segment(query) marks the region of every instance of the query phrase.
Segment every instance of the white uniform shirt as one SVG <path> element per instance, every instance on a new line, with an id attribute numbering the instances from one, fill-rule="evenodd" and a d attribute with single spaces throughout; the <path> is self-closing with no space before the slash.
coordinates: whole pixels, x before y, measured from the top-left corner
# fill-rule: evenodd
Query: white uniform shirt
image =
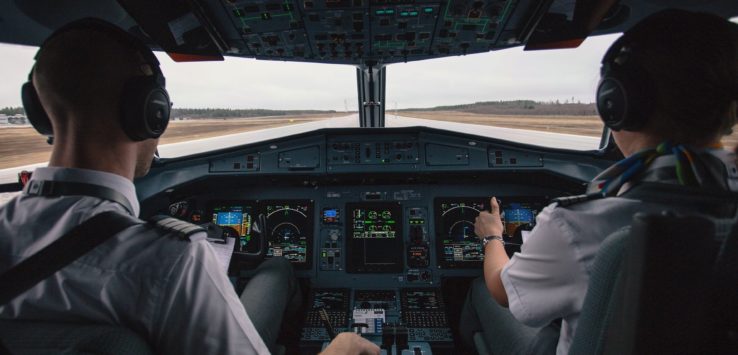
<path id="1" fill-rule="evenodd" d="M 205 239 L 205 233 L 193 236 L 187 242 L 146 225 L 138 225 L 123 231 L 15 299 L 9 304 L 0 308 L 0 318 L 63 321 L 80 321 L 122 325 L 144 336 L 158 353 L 185 354 L 269 354 L 268 350 L 248 316 L 233 287 L 219 264 L 212 248 Z M 0 207 L 0 273 L 37 252 L 92 216 L 109 210 L 127 211 L 118 203 L 87 196 L 40 197 L 21 195 Z M 31 179 L 91 183 L 118 190 L 130 201 L 135 213 L 139 214 L 139 205 L 132 182 L 118 175 L 89 170 L 50 167 L 36 169 Z"/>
<path id="2" fill-rule="evenodd" d="M 537 217 L 536 225 L 521 248 L 521 252 L 515 254 L 502 270 L 501 278 L 508 297 L 510 311 L 521 323 L 535 327 L 545 326 L 557 318 L 563 318 L 557 350 L 558 355 L 567 354 L 573 338 L 579 316 L 587 290 L 592 263 L 601 243 L 607 236 L 632 223 L 632 217 L 639 212 L 660 212 L 666 208 L 662 205 L 614 197 L 586 202 L 563 208 L 548 205 Z M 725 151 L 714 152 L 725 162 L 731 190 L 735 191 L 738 181 L 734 157 Z M 666 165 L 674 157 L 664 156 L 653 162 L 652 168 Z"/>

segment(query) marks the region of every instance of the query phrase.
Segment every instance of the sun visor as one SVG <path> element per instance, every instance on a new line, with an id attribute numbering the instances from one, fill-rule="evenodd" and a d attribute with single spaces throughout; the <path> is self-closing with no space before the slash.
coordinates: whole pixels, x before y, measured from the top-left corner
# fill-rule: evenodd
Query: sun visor
<path id="1" fill-rule="evenodd" d="M 193 2 L 188 2 L 169 0 L 156 1 L 140 0 L 118 0 L 119 3 L 139 25 L 142 30 L 176 62 L 207 61 L 222 61 L 227 44 L 200 7 Z"/>
<path id="2" fill-rule="evenodd" d="M 583 0 L 572 1 L 564 0 L 554 0 L 547 12 L 541 16 L 527 39 L 525 50 L 536 50 L 576 48 L 596 29 L 601 22 L 611 14 L 618 12 L 621 6 L 618 0 L 608 0 L 596 2 Z"/>

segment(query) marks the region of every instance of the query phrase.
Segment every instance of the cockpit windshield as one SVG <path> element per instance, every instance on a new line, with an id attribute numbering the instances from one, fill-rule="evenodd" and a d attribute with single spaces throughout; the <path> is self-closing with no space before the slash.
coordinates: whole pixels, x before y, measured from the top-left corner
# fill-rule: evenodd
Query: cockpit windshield
<path id="1" fill-rule="evenodd" d="M 579 48 L 527 52 L 518 47 L 493 52 L 386 65 L 386 101 L 378 103 L 385 109 L 385 127 L 424 126 L 546 147 L 579 150 L 595 150 L 601 147 L 603 125 L 596 113 L 594 93 L 599 77 L 599 68 L 602 55 L 618 35 L 589 37 Z M 353 65 L 266 61 L 229 57 L 222 62 L 175 63 L 165 53 L 157 52 L 174 106 L 169 128 L 161 139 L 159 153 L 162 158 L 179 157 L 326 128 L 358 127 L 360 123 L 358 111 L 361 104 L 357 99 L 357 69 Z M 0 170 L 29 168 L 48 161 L 51 147 L 28 123 L 21 105 L 19 91 L 33 62 L 36 47 L 0 44 L 0 51 L 4 64 L 0 69 L 0 132 Z M 727 147 L 738 145 L 738 132 L 722 140 Z"/>

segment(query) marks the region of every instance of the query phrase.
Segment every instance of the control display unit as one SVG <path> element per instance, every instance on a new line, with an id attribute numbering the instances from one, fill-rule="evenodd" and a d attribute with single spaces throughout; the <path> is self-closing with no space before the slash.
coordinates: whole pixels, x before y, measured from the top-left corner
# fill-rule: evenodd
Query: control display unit
<path id="1" fill-rule="evenodd" d="M 490 211 L 490 197 L 464 197 L 462 198 L 436 198 L 434 202 L 436 237 L 436 242 L 439 253 L 439 266 L 443 268 L 473 268 L 480 267 L 484 257 L 484 252 L 478 236 L 474 232 L 474 221 L 481 211 Z M 535 224 L 535 217 L 548 200 L 544 197 L 500 197 L 501 203 L 501 217 L 503 224 L 503 235 L 508 252 L 517 251 L 522 243 L 521 231 L 525 229 L 530 230 Z"/>
<path id="2" fill-rule="evenodd" d="M 332 224 L 337 224 L 341 222 L 340 209 L 334 208 L 324 208 L 322 212 L 322 223 L 327 225 Z"/>
<path id="3" fill-rule="evenodd" d="M 352 273 L 362 273 L 403 272 L 402 206 L 398 203 L 386 203 L 382 202 L 368 203 L 347 203 L 346 208 L 348 219 L 346 226 L 347 252 L 347 272 Z"/>
<path id="4" fill-rule="evenodd" d="M 311 249 L 313 230 L 313 200 L 272 200 L 270 201 L 260 201 L 260 205 L 266 217 L 266 225 L 268 246 L 267 257 L 284 257 L 293 263 L 296 268 L 309 268 L 312 260 Z"/>

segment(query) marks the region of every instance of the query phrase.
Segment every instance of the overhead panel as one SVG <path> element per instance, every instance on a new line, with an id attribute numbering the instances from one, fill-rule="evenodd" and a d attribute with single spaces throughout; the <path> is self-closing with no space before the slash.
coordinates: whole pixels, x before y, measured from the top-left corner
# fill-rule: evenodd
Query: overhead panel
<path id="1" fill-rule="evenodd" d="M 213 21 L 223 26 L 235 26 L 236 32 L 229 29 L 223 32 L 231 34 L 229 55 L 278 60 L 288 60 L 359 65 L 369 62 L 390 63 L 418 60 L 436 57 L 484 52 L 497 48 L 501 33 L 520 0 L 481 0 L 477 1 L 455 0 L 438 1 L 348 0 L 291 0 L 275 1 L 217 0 L 212 4 L 222 7 L 222 11 L 213 11 L 214 17 L 227 16 L 229 21 Z M 500 43 L 500 48 L 507 47 L 509 43 Z"/>
<path id="2" fill-rule="evenodd" d="M 240 49 L 253 56 L 263 58 L 280 58 L 291 57 L 302 58 L 309 51 L 308 42 L 305 36 L 305 29 L 301 14 L 292 1 L 240 1 L 229 0 L 220 2 L 231 18 L 231 22 L 236 29 L 246 47 Z"/>
<path id="3" fill-rule="evenodd" d="M 443 55 L 485 52 L 494 49 L 500 32 L 511 13 L 517 1 L 513 0 L 501 1 L 480 1 L 448 0 L 443 8 L 436 31 L 437 40 L 435 42 L 433 50 Z"/>

